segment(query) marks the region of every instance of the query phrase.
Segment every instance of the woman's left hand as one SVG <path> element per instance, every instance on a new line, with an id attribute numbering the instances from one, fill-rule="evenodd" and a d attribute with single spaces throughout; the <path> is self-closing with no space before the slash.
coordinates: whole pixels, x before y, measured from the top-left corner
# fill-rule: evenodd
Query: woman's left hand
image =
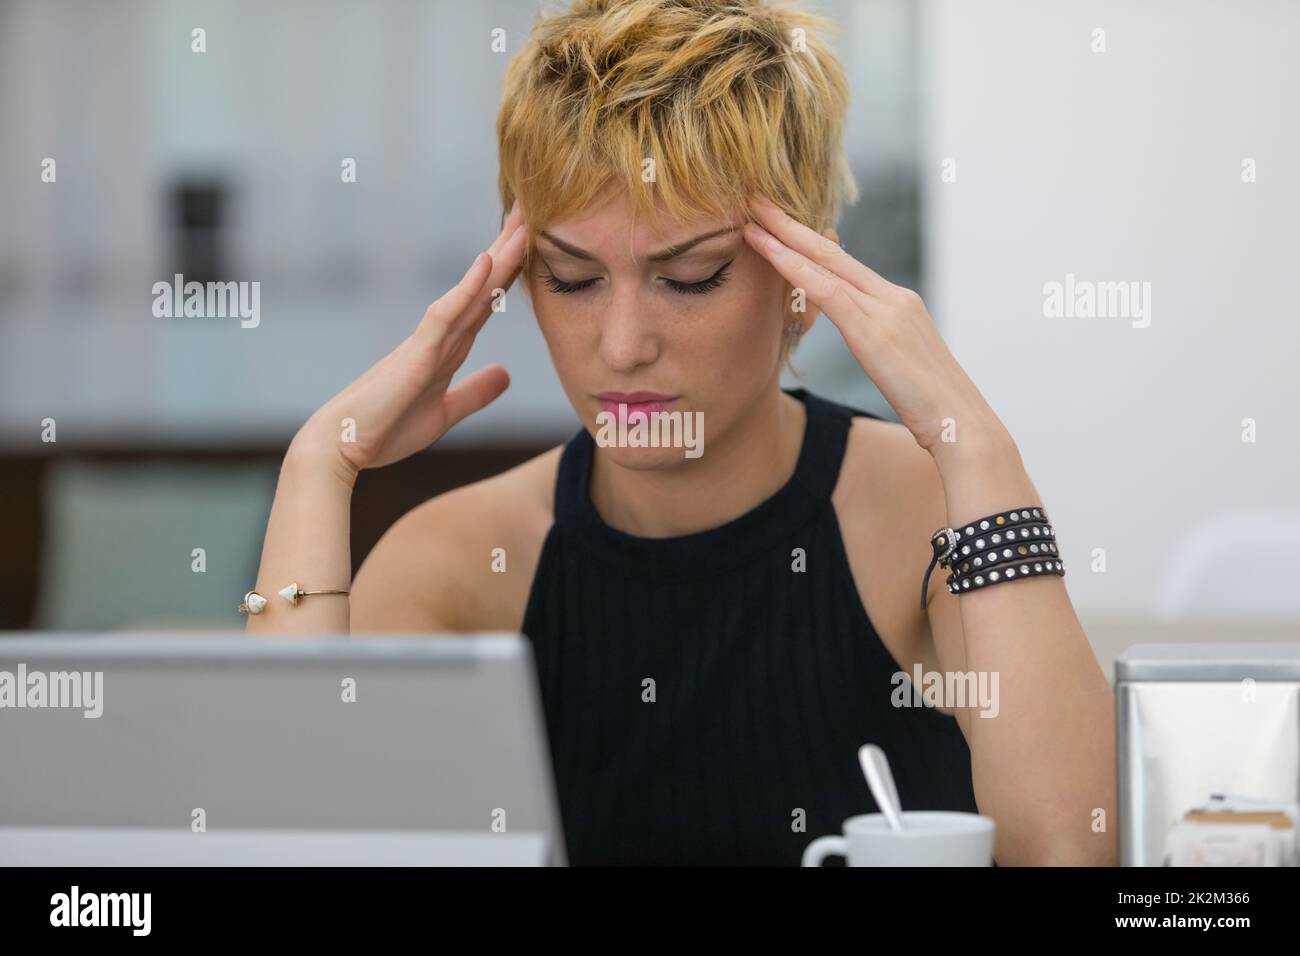
<path id="1" fill-rule="evenodd" d="M 936 457 L 968 438 L 1011 438 L 944 342 L 918 293 L 889 282 L 842 249 L 837 241 L 794 220 L 764 197 L 756 197 L 751 206 L 762 228 L 748 222 L 743 229 L 747 240 L 794 288 L 803 289 L 807 300 L 829 317 L 839 330 L 849 350 L 920 445 Z M 946 430 L 946 419 L 955 426 Z"/>

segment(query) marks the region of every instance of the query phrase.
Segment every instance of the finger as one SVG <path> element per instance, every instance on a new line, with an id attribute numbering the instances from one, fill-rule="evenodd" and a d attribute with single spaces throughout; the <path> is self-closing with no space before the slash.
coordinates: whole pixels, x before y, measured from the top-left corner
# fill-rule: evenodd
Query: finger
<path id="1" fill-rule="evenodd" d="M 494 264 L 490 277 L 460 316 L 452 320 L 450 334 L 457 336 L 464 335 L 476 335 L 493 311 L 493 304 L 510 288 L 522 267 L 523 255 L 527 242 L 526 228 L 521 225 L 493 258 Z"/>
<path id="2" fill-rule="evenodd" d="M 443 399 L 447 430 L 466 417 L 484 408 L 502 394 L 509 385 L 509 374 L 501 364 L 493 364 L 475 371 L 447 390 Z"/>
<path id="3" fill-rule="evenodd" d="M 492 256 L 486 252 L 480 252 L 460 281 L 429 306 L 417 327 L 414 337 L 423 348 L 442 341 L 456 317 L 465 311 L 481 292 L 495 267 Z"/>
<path id="4" fill-rule="evenodd" d="M 516 199 L 500 233 L 486 251 L 492 262 L 487 275 L 481 281 L 474 272 L 483 253 L 476 259 L 459 284 L 430 306 L 426 311 L 425 319 L 436 306 L 444 321 L 453 319 L 467 308 L 483 287 L 483 282 L 491 279 L 496 271 L 496 261 L 502 249 L 515 235 L 523 220 L 523 213 L 520 201 Z M 489 282 L 487 288 L 493 288 L 493 284 Z"/>
<path id="5" fill-rule="evenodd" d="M 491 255 L 485 252 L 478 255 L 460 281 L 429 306 L 417 327 L 398 347 L 370 366 L 353 384 L 362 389 L 376 380 L 393 378 L 404 384 L 403 394 L 413 388 L 416 393 L 422 392 L 438 378 L 439 369 L 447 366 L 440 347 L 449 346 L 452 351 L 460 350 L 460 360 L 449 366 L 445 376 L 449 377 L 468 351 L 468 347 L 461 349 L 457 341 L 447 341 L 455 319 L 466 311 L 483 291 L 496 267 Z M 421 371 L 413 375 L 408 372 L 413 367 Z M 403 370 L 401 374 L 394 375 L 396 370 Z"/>
<path id="6" fill-rule="evenodd" d="M 437 313 L 448 318 L 455 316 L 464 310 L 482 290 L 494 267 L 494 259 L 488 252 L 480 252 L 460 281 L 431 305 L 428 311 Z"/>
<path id="7" fill-rule="evenodd" d="M 520 201 L 516 199 L 510 212 L 503 222 L 501 230 L 488 249 L 489 254 L 496 258 L 500 249 L 512 236 L 514 232 L 524 221 Z"/>
<path id="8" fill-rule="evenodd" d="M 527 229 L 521 224 L 495 256 L 487 252 L 481 253 L 460 283 L 429 307 L 412 337 L 416 348 L 422 350 L 448 345 L 456 349 L 461 338 L 468 334 L 472 341 L 492 311 L 492 305 L 497 296 L 496 290 L 507 290 L 520 270 L 527 239 Z"/>
<path id="9" fill-rule="evenodd" d="M 761 226 L 787 246 L 845 279 L 862 292 L 871 295 L 881 295 L 888 291 L 890 283 L 873 270 L 850 255 L 834 240 L 818 233 L 791 217 L 764 196 L 757 196 L 751 202 L 751 207 Z"/>
<path id="10" fill-rule="evenodd" d="M 791 249 L 760 227 L 747 222 L 743 231 L 746 239 L 793 287 L 803 289 L 810 300 L 831 319 L 847 340 L 850 333 L 857 334 L 863 321 L 867 318 L 870 297 L 824 266 Z"/>

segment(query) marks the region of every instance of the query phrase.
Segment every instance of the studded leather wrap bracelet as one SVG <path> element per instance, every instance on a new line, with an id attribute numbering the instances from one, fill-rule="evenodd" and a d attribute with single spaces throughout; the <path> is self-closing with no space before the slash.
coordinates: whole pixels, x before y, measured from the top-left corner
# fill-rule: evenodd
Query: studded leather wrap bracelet
<path id="1" fill-rule="evenodd" d="M 952 570 L 946 581 L 949 592 L 957 594 L 1010 580 L 1050 573 L 1064 576 L 1063 565 L 1059 558 L 1054 532 L 1044 508 L 1031 506 L 992 514 L 957 528 L 940 528 L 931 537 L 933 555 L 922 582 L 921 608 L 925 610 L 930 576 L 936 564 Z"/>
<path id="2" fill-rule="evenodd" d="M 959 578 L 950 575 L 946 584 L 951 593 L 958 594 L 968 590 L 973 590 L 1006 580 L 1011 580 L 1022 577 L 1030 577 L 1047 574 L 1065 575 L 1063 564 L 1057 557 L 1046 561 L 1008 561 L 1005 567 L 972 574 Z"/>

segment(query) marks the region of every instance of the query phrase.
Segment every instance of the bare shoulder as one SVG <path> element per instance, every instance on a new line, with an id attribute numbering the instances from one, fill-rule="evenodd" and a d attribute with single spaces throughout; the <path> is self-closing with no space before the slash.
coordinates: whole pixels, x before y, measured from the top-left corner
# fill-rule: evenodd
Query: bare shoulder
<path id="1" fill-rule="evenodd" d="M 409 511 L 386 532 L 358 570 L 352 589 L 352 628 L 353 632 L 519 629 L 543 542 L 553 522 L 553 493 L 562 444 L 499 474 L 440 494 Z"/>
<path id="2" fill-rule="evenodd" d="M 899 665 L 910 671 L 916 662 L 931 670 L 937 665 L 926 614 L 920 608 L 920 582 L 932 554 L 928 539 L 935 529 L 946 524 L 946 507 L 942 481 L 931 454 L 919 446 L 905 425 L 856 415 L 852 420 L 840 475 L 832 498 L 858 593 L 878 634 Z M 935 578 L 931 579 L 931 599 L 935 588 Z"/>

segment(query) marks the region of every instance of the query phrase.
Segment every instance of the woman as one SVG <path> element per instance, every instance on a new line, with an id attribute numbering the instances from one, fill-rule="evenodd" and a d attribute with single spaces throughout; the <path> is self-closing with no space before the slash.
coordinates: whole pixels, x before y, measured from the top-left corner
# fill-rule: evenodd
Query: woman
<path id="1" fill-rule="evenodd" d="M 979 810 L 997 820 L 995 858 L 1001 864 L 1112 864 L 1114 800 L 1111 693 L 1067 598 L 1058 557 L 1046 536 L 1031 543 L 1036 570 L 971 570 L 970 539 L 949 558 L 951 533 L 934 535 L 951 524 L 1012 516 L 1026 539 L 1042 505 L 1009 433 L 945 346 L 919 296 L 887 281 L 841 248 L 830 225 L 856 191 L 841 149 L 847 81 L 822 37 L 826 21 L 755 0 L 583 0 L 538 23 L 507 73 L 498 123 L 503 208 L 511 209 L 499 236 L 403 342 L 303 425 L 287 452 L 265 539 L 257 591 L 248 597 L 248 630 L 281 632 L 522 630 L 534 644 L 570 859 L 574 863 L 797 863 L 803 847 L 851 815 L 875 809 L 856 762 L 857 747 L 882 746 L 891 760 L 904 808 Z M 498 476 L 446 493 L 413 510 L 391 528 L 367 558 L 349 592 L 283 600 L 273 593 L 292 580 L 305 590 L 348 592 L 349 497 L 360 470 L 391 464 L 433 443 L 464 418 L 496 399 L 509 384 L 500 365 L 451 383 L 479 331 L 520 272 L 561 384 L 583 427 L 566 443 Z M 800 390 L 782 391 L 778 373 L 820 310 L 899 415 L 893 424 Z M 1003 690 L 994 712 L 985 700 L 908 707 L 901 673 L 992 675 Z M 606 425 L 644 423 L 652 412 L 704 423 L 707 441 L 692 455 L 682 446 L 636 447 Z M 917 576 L 942 555 L 950 586 L 921 588 Z"/>

